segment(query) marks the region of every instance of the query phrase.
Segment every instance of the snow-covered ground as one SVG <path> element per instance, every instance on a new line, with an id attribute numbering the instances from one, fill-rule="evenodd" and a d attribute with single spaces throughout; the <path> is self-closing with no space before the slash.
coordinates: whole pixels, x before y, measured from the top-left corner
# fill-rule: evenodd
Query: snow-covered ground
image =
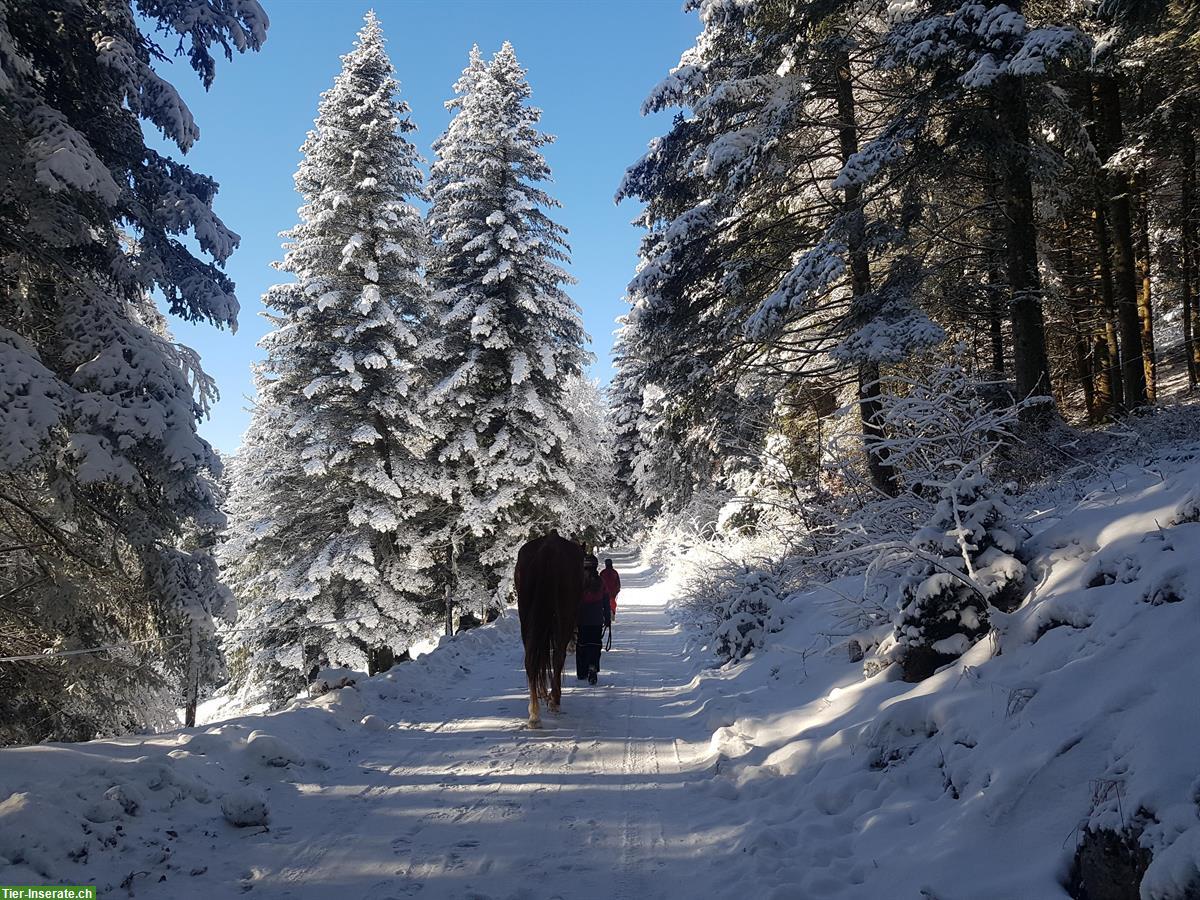
<path id="1" fill-rule="evenodd" d="M 1098 476 L 1093 485 L 1050 486 L 1026 509 L 1033 591 L 1019 611 L 995 616 L 996 638 L 979 643 L 957 663 L 919 685 L 901 683 L 887 671 L 868 679 L 847 652 L 846 602 L 861 586 L 850 578 L 787 598 L 782 629 L 740 664 L 715 669 L 710 654 L 672 620 L 672 582 L 627 558 L 614 644 L 595 689 L 569 678 L 563 712 L 538 732 L 527 728 L 516 615 L 464 634 L 389 673 L 277 713 L 150 737 L 0 750 L 0 883 L 98 883 L 106 893 L 125 885 L 138 897 L 278 897 L 675 898 L 1063 898 L 1074 849 L 1084 826 L 1138 827 L 1155 860 L 1141 888 L 1146 900 L 1183 900 L 1200 884 L 1200 706 L 1193 695 L 1200 680 L 1200 521 L 1194 492 L 1200 484 L 1200 447 L 1180 442 L 1145 463 Z"/>
<path id="2" fill-rule="evenodd" d="M 140 897 L 225 897 L 248 891 L 267 897 L 492 897 L 499 898 L 674 897 L 683 884 L 704 885 L 696 865 L 725 854 L 726 830 L 693 834 L 693 821 L 714 799 L 696 788 L 712 774 L 708 739 L 716 723 L 694 689 L 695 664 L 680 655 L 681 635 L 668 619 L 662 587 L 648 572 L 627 569 L 612 653 L 606 654 L 600 684 L 594 689 L 569 678 L 562 713 L 537 732 L 524 727 L 526 708 L 516 614 L 445 642 L 441 648 L 384 675 L 272 715 L 249 717 L 150 737 L 0 750 L 0 883 L 97 883 L 103 897 L 123 884 Z"/>
<path id="3" fill-rule="evenodd" d="M 714 803 L 693 823 L 699 833 L 724 827 L 732 835 L 724 867 L 712 876 L 718 896 L 733 895 L 740 884 L 783 897 L 920 897 L 973 900 L 1065 897 L 1075 850 L 1085 828 L 1132 832 L 1154 858 L 1140 885 L 1143 900 L 1192 900 L 1200 896 L 1200 709 L 1194 693 L 1200 677 L 1200 511 L 1200 445 L 1186 440 L 1091 479 L 1044 485 L 1023 498 L 1032 591 L 1013 614 L 993 613 L 994 636 L 977 643 L 960 661 L 920 684 L 903 684 L 892 669 L 867 680 L 848 652 L 851 639 L 867 645 L 890 631 L 890 624 L 855 635 L 846 600 L 862 595 L 861 578 L 848 578 L 786 597 L 774 614 L 783 627 L 741 665 L 704 675 L 705 690 L 723 696 L 732 724 L 713 734 L 719 772 L 708 790 L 728 803 Z"/>

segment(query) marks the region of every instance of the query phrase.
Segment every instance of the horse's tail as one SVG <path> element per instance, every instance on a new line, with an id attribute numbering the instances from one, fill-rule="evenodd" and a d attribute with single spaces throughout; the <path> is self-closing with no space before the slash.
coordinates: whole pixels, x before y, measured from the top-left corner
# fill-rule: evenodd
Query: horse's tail
<path id="1" fill-rule="evenodd" d="M 563 589 L 560 560 L 556 556 L 554 547 L 543 545 L 536 553 L 524 580 L 523 587 L 529 600 L 528 634 L 525 644 L 525 670 L 530 685 L 539 697 L 550 698 L 557 619 L 556 599 Z"/>

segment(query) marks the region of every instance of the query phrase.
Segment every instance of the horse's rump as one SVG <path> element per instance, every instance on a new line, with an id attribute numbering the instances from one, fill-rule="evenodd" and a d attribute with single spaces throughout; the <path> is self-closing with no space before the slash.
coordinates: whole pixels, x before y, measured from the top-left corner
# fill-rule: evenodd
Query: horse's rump
<path id="1" fill-rule="evenodd" d="M 563 653 L 575 627 L 575 620 L 582 584 L 583 550 L 577 545 L 557 535 L 550 535 L 527 542 L 519 551 L 514 575 L 524 648 L 525 671 L 531 688 L 541 697 L 549 698 L 554 670 L 556 651 Z"/>

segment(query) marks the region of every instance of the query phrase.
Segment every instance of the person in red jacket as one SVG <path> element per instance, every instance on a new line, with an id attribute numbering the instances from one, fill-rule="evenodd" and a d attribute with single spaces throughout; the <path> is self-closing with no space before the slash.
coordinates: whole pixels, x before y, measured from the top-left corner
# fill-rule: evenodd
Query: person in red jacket
<path id="1" fill-rule="evenodd" d="M 612 559 L 604 559 L 605 567 L 600 574 L 601 580 L 608 595 L 611 606 L 611 613 L 613 618 L 615 618 L 617 607 L 617 596 L 621 588 L 620 576 L 613 566 Z"/>

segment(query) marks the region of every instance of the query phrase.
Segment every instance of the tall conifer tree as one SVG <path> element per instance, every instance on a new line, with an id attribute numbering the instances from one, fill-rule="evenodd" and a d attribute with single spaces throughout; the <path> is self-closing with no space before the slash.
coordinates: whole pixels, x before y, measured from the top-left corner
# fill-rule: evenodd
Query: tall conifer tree
<path id="1" fill-rule="evenodd" d="M 421 574 L 429 504 L 422 492 L 428 480 L 421 434 L 429 294 L 423 272 L 427 251 L 426 227 L 411 201 L 423 195 L 418 153 L 404 135 L 414 128 L 401 101 L 378 19 L 369 12 L 352 51 L 342 58 L 343 69 L 323 98 L 294 180 L 305 201 L 279 267 L 296 280 L 271 288 L 263 298 L 276 329 L 262 340 L 268 357 L 257 373 L 258 405 L 243 465 L 237 466 L 230 504 L 238 518 L 227 558 L 230 576 L 247 601 L 238 632 L 240 681 L 252 694 L 280 701 L 294 694 L 311 667 L 327 663 L 373 668 L 411 640 L 420 623 L 419 603 L 429 587 Z"/>
<path id="2" fill-rule="evenodd" d="M 214 44 L 226 52 L 256 50 L 266 38 L 267 17 L 254 1 L 216 5 L 198 0 L 137 4 L 140 20 L 129 0 L 3 0 L 0 4 L 0 547 L 0 632 L 7 655 L 57 654 L 0 666 L 0 743 L 81 738 L 171 722 L 180 688 L 219 674 L 212 620 L 231 611 L 206 545 L 223 524 L 211 478 L 220 471 L 220 460 L 195 429 L 215 393 L 194 352 L 175 343 L 150 296 L 161 293 L 173 315 L 232 327 L 238 311 L 232 283 L 220 268 L 240 240 L 212 211 L 216 182 L 146 145 L 141 120 L 148 120 L 183 153 L 200 135 L 191 113 L 174 87 L 154 70 L 163 55 L 142 25 L 178 40 L 206 86 L 215 78 Z M 118 652 L 91 652 L 112 644 L 132 647 Z"/>
<path id="3" fill-rule="evenodd" d="M 569 260 L 564 228 L 547 214 L 559 204 L 541 186 L 552 176 L 540 149 L 554 139 L 538 130 L 541 111 L 529 105 L 530 87 L 511 44 L 506 43 L 485 66 L 476 48 L 448 106 L 456 115 L 437 145 L 430 222 L 437 245 L 434 270 L 443 334 L 438 355 L 446 367 L 432 397 L 436 412 L 440 460 L 452 475 L 448 501 L 454 512 L 450 528 L 453 560 L 462 580 L 458 594 L 503 594 L 512 553 L 523 536 L 552 522 L 555 496 L 572 489 L 565 451 L 573 425 L 566 404 L 567 379 L 580 373 L 586 357 L 579 309 L 562 288 L 572 280 L 561 266 Z"/>

